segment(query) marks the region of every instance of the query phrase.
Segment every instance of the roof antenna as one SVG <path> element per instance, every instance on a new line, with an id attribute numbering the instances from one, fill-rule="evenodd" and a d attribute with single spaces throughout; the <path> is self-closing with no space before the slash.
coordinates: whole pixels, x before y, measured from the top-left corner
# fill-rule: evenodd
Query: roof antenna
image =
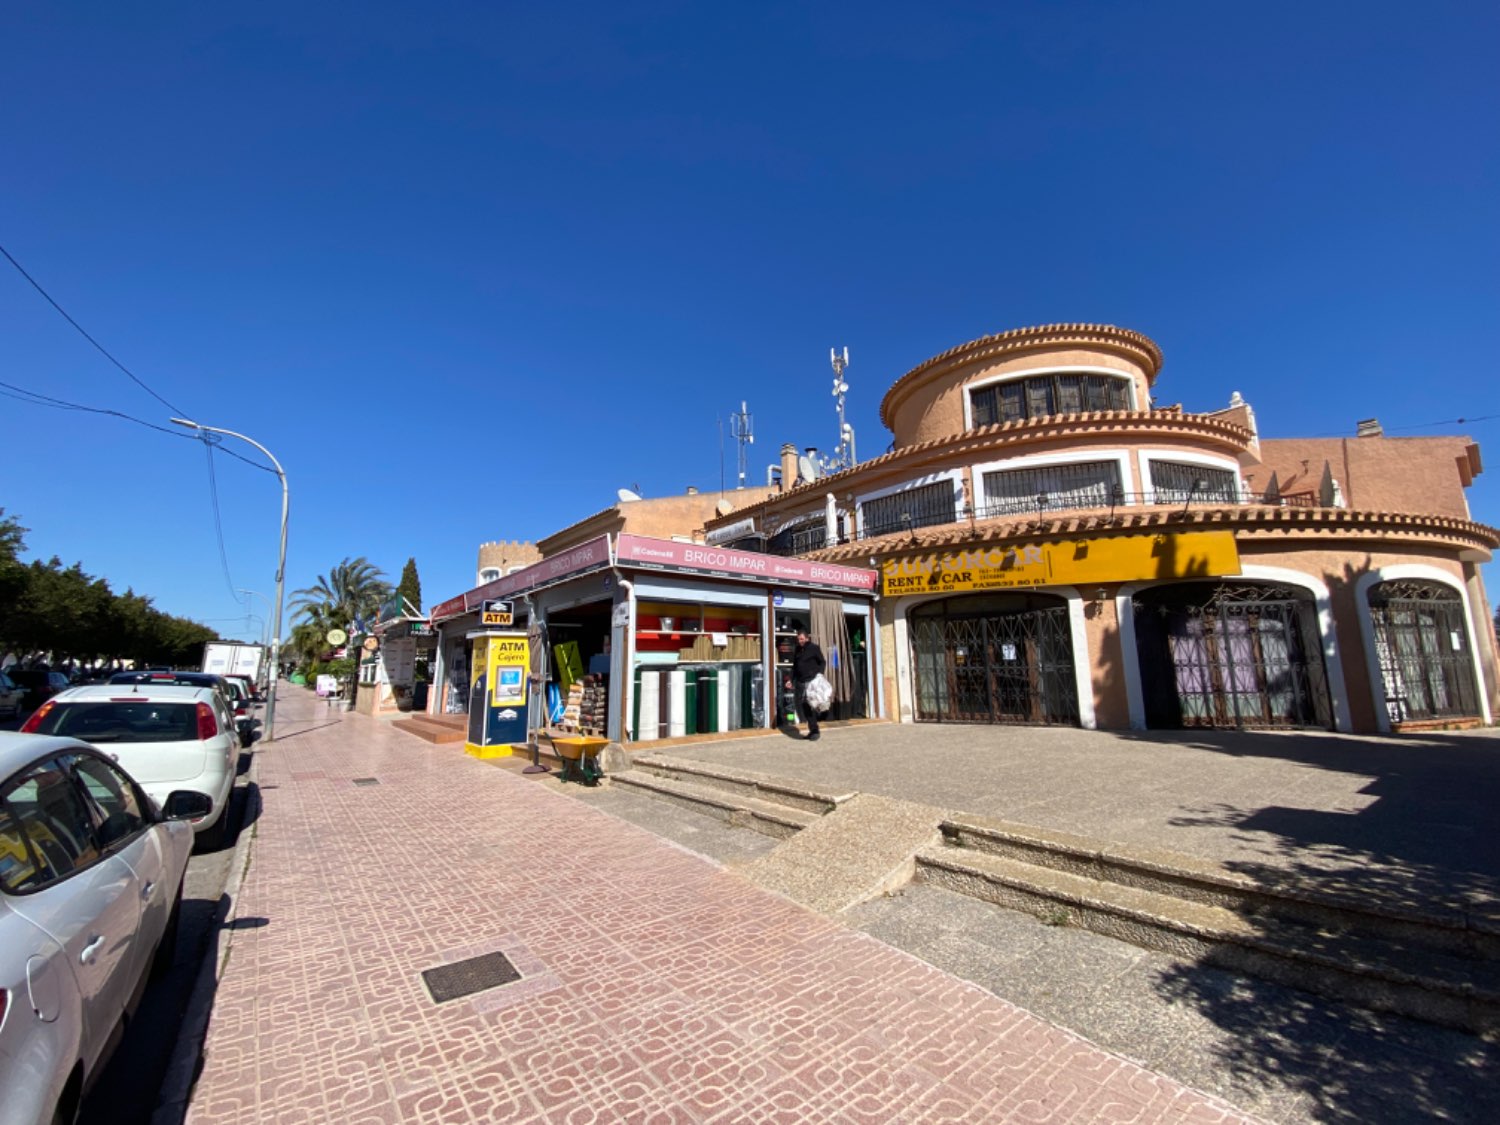
<path id="1" fill-rule="evenodd" d="M 820 458 L 820 467 L 825 475 L 834 473 L 853 467 L 856 462 L 854 429 L 845 419 L 845 396 L 850 387 L 844 380 L 844 374 L 849 362 L 849 353 L 846 345 L 840 354 L 839 349 L 830 348 L 830 361 L 834 373 L 832 393 L 835 398 L 839 424 L 839 436 L 836 456 Z"/>
<path id="2" fill-rule="evenodd" d="M 731 432 L 738 444 L 738 477 L 737 490 L 744 490 L 747 467 L 747 447 L 753 443 L 753 420 L 746 403 L 743 399 L 740 412 L 730 416 Z"/>

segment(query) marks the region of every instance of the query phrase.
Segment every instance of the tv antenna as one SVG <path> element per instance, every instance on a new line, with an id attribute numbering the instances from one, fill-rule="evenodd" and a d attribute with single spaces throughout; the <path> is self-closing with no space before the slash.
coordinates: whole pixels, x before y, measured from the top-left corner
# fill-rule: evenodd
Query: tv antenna
<path id="1" fill-rule="evenodd" d="M 746 402 L 742 401 L 740 412 L 730 416 L 731 432 L 738 444 L 738 489 L 744 490 L 747 467 L 747 447 L 753 443 L 753 419 L 748 410 Z"/>
<path id="2" fill-rule="evenodd" d="M 834 375 L 832 393 L 835 398 L 839 425 L 839 436 L 836 455 L 820 457 L 820 467 L 826 475 L 854 467 L 856 462 L 854 429 L 845 418 L 845 396 L 850 388 L 843 376 L 849 362 L 849 353 L 846 345 L 842 350 L 830 347 L 830 360 Z"/>

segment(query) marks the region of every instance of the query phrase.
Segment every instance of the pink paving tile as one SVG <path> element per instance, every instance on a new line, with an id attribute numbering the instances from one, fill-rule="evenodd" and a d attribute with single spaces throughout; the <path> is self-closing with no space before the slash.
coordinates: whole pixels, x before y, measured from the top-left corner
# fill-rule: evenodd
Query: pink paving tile
<path id="1" fill-rule="evenodd" d="M 357 1122 L 655 1122 L 1116 1121 L 1245 1120 L 1229 1107 L 1115 1056 L 961 981 L 542 785 L 350 714 L 336 721 L 290 690 L 280 719 L 284 740 L 258 754 L 264 806 L 237 912 L 266 919 L 262 927 L 235 931 L 191 1114 L 193 1125 L 287 1120 Z M 440 1005 L 431 1002 L 421 970 L 497 950 L 510 957 L 522 980 Z M 354 787 L 353 777 L 378 777 L 378 786 Z"/>

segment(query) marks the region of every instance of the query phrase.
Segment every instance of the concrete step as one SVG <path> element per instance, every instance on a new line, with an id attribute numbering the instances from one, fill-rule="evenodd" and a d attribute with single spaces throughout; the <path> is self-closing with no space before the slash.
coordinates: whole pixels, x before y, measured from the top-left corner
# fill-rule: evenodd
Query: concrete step
<path id="1" fill-rule="evenodd" d="M 449 722 L 445 722 L 430 716 L 418 715 L 392 721 L 391 726 L 434 744 L 463 743 L 466 739 L 466 727 Z"/>
<path id="2" fill-rule="evenodd" d="M 647 774 L 654 777 L 678 780 L 698 787 L 709 788 L 821 815 L 832 811 L 856 794 L 849 792 L 833 792 L 815 789 L 799 782 L 780 779 L 724 767 L 648 753 L 632 755 L 631 772 Z"/>
<path id="3" fill-rule="evenodd" d="M 1433 949 L 1427 945 L 1343 929 L 1327 928 L 1289 917 L 1241 911 L 1156 890 L 1150 890 L 951 844 L 921 849 L 914 857 L 917 879 L 1046 920 L 1076 926 L 1181 958 L 1256 976 L 1376 1010 L 1385 1010 L 1490 1037 L 1500 1031 L 1500 967 L 1491 961 Z"/>
<path id="4" fill-rule="evenodd" d="M 1500 961 L 1500 923 L 1491 904 L 1479 902 L 1444 903 L 1422 898 L 1403 900 L 1362 887 L 1350 887 L 1289 875 L 1278 880 L 1254 879 L 1225 869 L 1219 864 L 1168 851 L 1131 848 L 1055 831 L 983 818 L 949 816 L 942 825 L 944 840 L 951 846 L 1175 897 L 1186 901 L 1223 907 L 1247 916 L 1273 917 L 1319 928 L 1358 933 L 1468 958 Z"/>
<path id="5" fill-rule="evenodd" d="M 793 836 L 818 818 L 820 814 L 724 788 L 696 783 L 674 776 L 663 776 L 636 769 L 609 775 L 608 783 L 613 786 L 634 790 L 719 818 L 735 826 L 748 828 L 768 836 L 783 839 Z"/>

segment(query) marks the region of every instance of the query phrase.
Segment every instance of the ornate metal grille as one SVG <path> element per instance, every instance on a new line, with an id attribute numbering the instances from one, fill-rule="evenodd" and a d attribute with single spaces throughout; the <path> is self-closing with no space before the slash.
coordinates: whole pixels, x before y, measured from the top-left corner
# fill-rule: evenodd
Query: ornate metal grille
<path id="1" fill-rule="evenodd" d="M 1124 503 L 1118 461 L 1096 461 L 1025 469 L 988 472 L 983 475 L 984 502 L 978 513 L 979 519 L 1035 512 L 1109 507 L 1112 497 L 1119 503 Z"/>
<path id="2" fill-rule="evenodd" d="M 1112 410 L 1131 410 L 1129 379 L 1104 375 L 1073 372 L 1036 376 L 1008 381 L 971 392 L 973 424 L 978 426 L 1050 415 Z"/>
<path id="3" fill-rule="evenodd" d="M 1295 588 L 1271 585 L 1191 583 L 1150 589 L 1135 599 L 1136 630 L 1148 725 L 1155 727 L 1286 727 L 1330 725 L 1331 713 L 1310 598 Z"/>
<path id="4" fill-rule="evenodd" d="M 1155 502 L 1161 504 L 1199 502 L 1221 504 L 1236 504 L 1239 500 L 1237 475 L 1231 471 L 1198 465 L 1152 460 L 1150 467 Z"/>
<path id="5" fill-rule="evenodd" d="M 908 529 L 952 523 L 958 519 L 954 485 L 950 480 L 943 480 L 933 484 L 910 489 L 894 494 L 863 502 L 863 537 L 872 537 Z"/>
<path id="6" fill-rule="evenodd" d="M 926 607 L 911 619 L 916 675 L 916 718 L 920 721 L 942 721 L 1031 724 L 1077 724 L 1078 702 L 1067 607 L 1025 608 L 1012 612 L 963 615 L 961 602 L 941 603 L 935 611 Z"/>
<path id="7" fill-rule="evenodd" d="M 1479 715 L 1474 669 L 1461 598 L 1454 589 L 1435 582 L 1390 581 L 1377 584 L 1369 592 L 1369 603 L 1388 714 L 1392 723 Z"/>

